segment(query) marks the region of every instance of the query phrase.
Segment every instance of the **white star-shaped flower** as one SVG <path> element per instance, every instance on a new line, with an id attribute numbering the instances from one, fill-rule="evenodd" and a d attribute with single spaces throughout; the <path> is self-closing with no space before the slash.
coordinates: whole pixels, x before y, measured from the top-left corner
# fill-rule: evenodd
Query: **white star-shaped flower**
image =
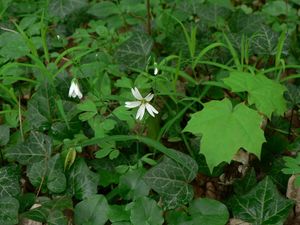
<path id="1" fill-rule="evenodd" d="M 138 100 L 136 101 L 125 102 L 125 107 L 130 108 L 132 108 L 139 107 L 139 108 L 136 115 L 136 119 L 142 120 L 143 117 L 146 109 L 151 116 L 155 118 L 155 114 L 158 114 L 158 111 L 149 103 L 152 99 L 155 96 L 151 93 L 149 93 L 144 99 L 141 95 L 138 89 L 135 87 L 136 88 L 131 88 L 132 95 Z"/>
<path id="2" fill-rule="evenodd" d="M 77 96 L 80 100 L 83 96 L 80 90 L 78 82 L 76 78 L 73 78 L 71 82 L 71 86 L 70 87 L 68 96 L 71 97 L 76 98 Z"/>

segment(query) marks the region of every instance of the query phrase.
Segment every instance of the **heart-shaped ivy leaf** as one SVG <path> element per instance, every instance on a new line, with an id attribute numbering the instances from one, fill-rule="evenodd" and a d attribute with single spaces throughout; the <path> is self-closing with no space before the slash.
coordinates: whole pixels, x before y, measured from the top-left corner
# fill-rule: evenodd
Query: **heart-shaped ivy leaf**
<path id="1" fill-rule="evenodd" d="M 188 184 L 196 177 L 198 167 L 195 161 L 189 156 L 182 153 L 178 153 L 185 162 L 189 162 L 189 169 L 184 167 L 177 162 L 165 156 L 162 161 L 157 165 L 152 168 L 145 174 L 144 178 L 147 184 L 157 192 L 161 195 L 164 202 L 164 208 L 171 209 L 189 203 L 192 199 L 194 194 L 192 186 Z"/>
<path id="2" fill-rule="evenodd" d="M 293 206 L 293 201 L 283 198 L 278 192 L 275 186 L 270 178 L 266 176 L 266 178 L 253 188 L 250 192 L 245 195 L 239 196 L 234 196 L 230 201 L 230 206 L 232 210 L 234 217 L 250 223 L 254 225 L 282 224 L 285 220 Z"/>

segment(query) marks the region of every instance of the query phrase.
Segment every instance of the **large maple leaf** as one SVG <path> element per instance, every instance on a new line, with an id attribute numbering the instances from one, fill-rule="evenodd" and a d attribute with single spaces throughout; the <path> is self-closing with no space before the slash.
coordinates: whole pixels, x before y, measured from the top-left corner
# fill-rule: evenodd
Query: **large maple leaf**
<path id="1" fill-rule="evenodd" d="M 225 98 L 223 101 L 212 101 L 204 104 L 204 109 L 192 115 L 192 117 L 183 131 L 191 132 L 195 135 L 201 136 L 200 152 L 205 155 L 210 171 L 215 166 L 224 161 L 229 162 L 240 148 L 243 148 L 249 152 L 252 152 L 260 158 L 261 146 L 265 139 L 263 131 L 260 127 L 263 119 L 261 115 L 256 111 L 246 106 L 245 104 L 241 103 L 233 107 L 230 100 Z"/>

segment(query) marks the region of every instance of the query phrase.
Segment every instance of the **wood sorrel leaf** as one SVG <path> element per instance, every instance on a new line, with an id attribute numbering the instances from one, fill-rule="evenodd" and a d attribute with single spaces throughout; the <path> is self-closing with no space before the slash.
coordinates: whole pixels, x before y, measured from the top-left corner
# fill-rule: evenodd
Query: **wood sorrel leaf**
<path id="1" fill-rule="evenodd" d="M 192 117 L 183 131 L 191 132 L 195 135 L 202 135 L 200 150 L 205 156 L 210 169 L 212 172 L 213 167 L 224 161 L 230 162 L 236 152 L 241 148 L 253 153 L 259 157 L 261 150 L 261 145 L 265 140 L 263 130 L 259 128 L 262 121 L 262 117 L 256 111 L 249 108 L 243 103 L 236 105 L 234 109 L 229 99 L 225 99 L 221 101 L 213 101 L 204 104 L 204 108 L 203 110 L 192 115 Z"/>
<path id="2" fill-rule="evenodd" d="M 196 162 L 189 156 L 182 153 L 178 152 L 178 155 L 181 155 L 181 159 L 190 165 L 189 170 L 177 162 L 165 156 L 161 162 L 157 165 L 152 168 L 145 174 L 144 178 L 147 184 L 157 192 L 160 194 L 164 202 L 164 207 L 170 209 L 189 203 L 192 199 L 194 194 L 192 186 L 188 184 L 196 177 L 198 169 Z"/>
<path id="3" fill-rule="evenodd" d="M 256 108 L 261 112 L 265 114 L 269 118 L 271 118 L 272 113 L 277 113 L 275 114 L 281 115 L 285 112 L 286 108 L 286 102 L 282 94 L 286 91 L 286 87 L 268 78 L 262 74 L 258 74 L 254 75 L 249 73 L 243 72 L 235 71 L 230 73 L 230 77 L 223 79 L 224 83 L 230 87 L 233 92 L 244 92 L 244 91 L 248 92 L 248 101 L 250 105 L 255 103 Z"/>
<path id="4" fill-rule="evenodd" d="M 234 217 L 250 223 L 254 225 L 282 224 L 285 220 L 289 213 L 293 205 L 293 201 L 283 198 L 278 192 L 275 186 L 270 178 L 267 177 L 251 190 L 248 194 L 240 196 L 234 196 L 230 201 L 230 206 L 232 210 Z"/>

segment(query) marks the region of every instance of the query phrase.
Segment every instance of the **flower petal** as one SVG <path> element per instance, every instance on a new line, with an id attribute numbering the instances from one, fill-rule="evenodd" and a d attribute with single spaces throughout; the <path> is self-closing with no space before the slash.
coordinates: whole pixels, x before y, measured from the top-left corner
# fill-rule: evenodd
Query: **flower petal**
<path id="1" fill-rule="evenodd" d="M 74 83 L 72 82 L 70 87 L 69 90 L 68 96 L 71 97 L 73 97 L 74 87 Z"/>
<path id="2" fill-rule="evenodd" d="M 154 75 L 157 75 L 158 73 L 157 63 L 155 61 L 154 66 Z"/>
<path id="3" fill-rule="evenodd" d="M 150 93 L 144 98 L 147 102 L 150 102 L 154 96 L 154 94 Z"/>
<path id="4" fill-rule="evenodd" d="M 125 107 L 129 108 L 133 108 L 137 107 L 141 105 L 141 101 L 132 101 L 128 102 L 125 102 Z"/>
<path id="5" fill-rule="evenodd" d="M 155 114 L 158 114 L 158 112 L 151 104 L 147 103 L 146 104 L 146 108 L 149 114 L 153 117 L 155 117 L 154 113 Z"/>
<path id="6" fill-rule="evenodd" d="M 143 98 L 140 93 L 139 90 L 135 87 L 136 88 L 131 88 L 131 91 L 134 97 L 138 100 L 142 100 Z"/>
<path id="7" fill-rule="evenodd" d="M 143 104 L 142 103 L 138 110 L 136 115 L 136 119 L 142 120 L 143 117 L 145 112 L 145 105 Z"/>

